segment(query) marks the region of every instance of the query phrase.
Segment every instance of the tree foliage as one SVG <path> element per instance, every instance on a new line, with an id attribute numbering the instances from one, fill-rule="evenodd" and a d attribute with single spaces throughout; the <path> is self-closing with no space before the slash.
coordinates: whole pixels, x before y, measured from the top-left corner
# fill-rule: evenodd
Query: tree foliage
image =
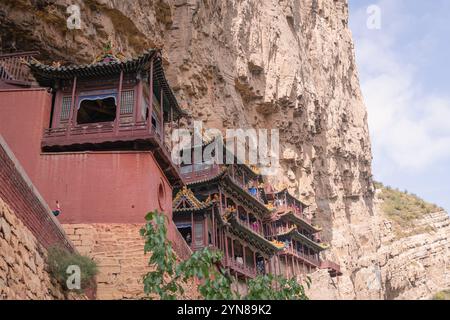
<path id="1" fill-rule="evenodd" d="M 205 300 L 227 300 L 238 299 L 261 300 L 280 300 L 307 299 L 303 286 L 294 279 L 286 279 L 282 277 L 273 275 L 263 275 L 249 281 L 249 287 L 247 296 L 243 297 L 233 290 L 231 277 L 224 270 L 219 267 L 219 263 L 223 257 L 222 252 L 205 248 L 195 252 L 187 260 L 177 263 L 177 257 L 170 242 L 167 238 L 167 228 L 164 214 L 156 212 L 147 213 L 145 226 L 139 231 L 145 240 L 144 253 L 151 253 L 148 264 L 153 267 L 153 271 L 148 272 L 144 277 L 144 292 L 148 295 L 153 294 L 164 300 L 173 300 L 183 296 L 185 286 L 194 282 L 198 284 L 198 291 Z M 310 286 L 310 278 L 306 283 Z"/>

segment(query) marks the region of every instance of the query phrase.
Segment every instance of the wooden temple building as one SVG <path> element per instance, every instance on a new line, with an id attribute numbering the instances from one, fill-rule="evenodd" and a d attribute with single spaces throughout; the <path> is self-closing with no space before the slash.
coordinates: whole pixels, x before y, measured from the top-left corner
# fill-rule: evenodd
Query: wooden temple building
<path id="1" fill-rule="evenodd" d="M 216 164 L 197 164 L 181 165 L 180 171 L 187 186 L 177 190 L 173 205 L 173 218 L 176 226 L 193 251 L 207 247 L 223 251 L 224 258 L 221 265 L 240 283 L 244 283 L 260 274 L 271 273 L 281 275 L 289 278 L 302 276 L 320 268 L 328 269 L 332 278 L 341 275 L 339 265 L 326 261 L 321 261 L 319 253 L 329 247 L 321 242 L 319 235 L 321 228 L 313 225 L 309 207 L 294 197 L 286 190 L 276 192 L 266 185 L 256 167 L 243 164 L 224 165 Z M 203 147 L 212 142 L 207 142 Z"/>

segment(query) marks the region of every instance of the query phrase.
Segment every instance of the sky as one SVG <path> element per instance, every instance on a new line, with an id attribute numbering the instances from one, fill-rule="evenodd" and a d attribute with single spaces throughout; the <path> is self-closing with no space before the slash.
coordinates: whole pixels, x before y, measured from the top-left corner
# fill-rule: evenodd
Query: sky
<path id="1" fill-rule="evenodd" d="M 450 0 L 349 0 L 350 12 L 350 25 L 353 35 L 361 87 L 368 113 L 374 160 L 373 171 L 375 179 L 387 185 L 411 192 L 450 211 Z"/>

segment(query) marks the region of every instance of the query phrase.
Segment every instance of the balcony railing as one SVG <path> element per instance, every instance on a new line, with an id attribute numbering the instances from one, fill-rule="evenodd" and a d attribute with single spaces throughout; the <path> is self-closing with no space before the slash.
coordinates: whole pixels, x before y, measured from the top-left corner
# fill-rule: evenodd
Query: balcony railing
<path id="1" fill-rule="evenodd" d="M 264 238 L 265 236 L 262 227 L 259 223 L 255 222 L 253 222 L 253 223 L 247 220 L 245 220 L 241 218 L 239 213 L 236 214 L 238 223 L 248 229 Z"/>
<path id="2" fill-rule="evenodd" d="M 303 210 L 294 206 L 287 204 L 287 205 L 284 203 L 280 203 L 282 204 L 276 205 L 277 210 L 280 212 L 286 212 L 291 211 L 295 216 L 304 221 L 308 224 L 311 225 L 312 223 L 312 221 Z"/>
<path id="3" fill-rule="evenodd" d="M 65 146 L 75 144 L 109 142 L 114 141 L 125 140 L 144 139 L 153 137 L 159 141 L 165 147 L 167 151 L 169 150 L 162 140 L 160 133 L 153 127 L 149 129 L 147 122 L 141 121 L 142 122 L 124 123 L 119 123 L 116 129 L 117 124 L 114 122 L 107 122 L 73 125 L 69 125 L 65 127 L 51 128 L 45 130 L 43 138 L 43 146 L 56 146 L 54 145 Z"/>
<path id="4" fill-rule="evenodd" d="M 33 57 L 39 55 L 39 52 L 32 51 L 34 52 L 25 52 L 10 54 L 4 54 L 0 55 L 0 80 L 16 82 L 30 83 L 34 81 L 34 80 L 29 69 L 25 63 L 30 61 Z"/>
<path id="5" fill-rule="evenodd" d="M 235 177 L 232 176 L 234 175 L 230 175 L 231 180 L 237 185 L 245 191 L 250 195 L 259 201 L 259 202 L 264 203 L 259 190 L 256 188 L 250 188 L 242 182 L 239 178 Z"/>
<path id="6" fill-rule="evenodd" d="M 322 269 L 327 269 L 331 272 L 336 274 L 337 275 L 342 275 L 340 265 L 331 261 L 325 260 L 327 261 L 322 261 L 320 267 Z"/>
<path id="7" fill-rule="evenodd" d="M 255 278 L 257 274 L 257 273 L 254 267 L 251 267 L 239 261 L 239 263 L 236 259 L 229 257 L 225 258 L 224 258 L 222 262 L 224 266 L 229 268 L 247 277 L 251 278 Z"/>
<path id="8" fill-rule="evenodd" d="M 172 221 L 171 221 L 168 226 L 167 231 L 167 237 L 171 242 L 175 252 L 176 252 L 177 256 L 182 260 L 186 260 L 192 255 L 192 251 L 191 249 L 182 236 Z"/>
<path id="9" fill-rule="evenodd" d="M 285 248 L 284 253 L 290 254 L 298 258 L 302 259 L 307 262 L 317 267 L 321 267 L 321 263 L 320 260 L 312 256 L 307 255 L 300 251 L 292 247 L 287 247 L 289 248 Z"/>

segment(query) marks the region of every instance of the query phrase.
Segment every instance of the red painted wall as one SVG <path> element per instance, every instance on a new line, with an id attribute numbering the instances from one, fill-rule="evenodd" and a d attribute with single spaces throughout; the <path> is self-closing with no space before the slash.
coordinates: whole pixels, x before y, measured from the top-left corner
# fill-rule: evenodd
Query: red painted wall
<path id="1" fill-rule="evenodd" d="M 51 95 L 43 89 L 25 89 L 21 90 L 0 90 L 0 133 L 5 139 L 46 201 L 53 207 L 58 200 L 63 214 L 57 218 L 63 223 L 140 223 L 144 221 L 144 217 L 147 212 L 156 209 L 161 210 L 158 198 L 158 188 L 161 182 L 165 190 L 165 198 L 162 202 L 165 212 L 172 217 L 171 188 L 150 152 L 98 152 L 51 154 L 41 154 L 40 147 L 43 130 L 49 126 L 51 102 Z"/>

